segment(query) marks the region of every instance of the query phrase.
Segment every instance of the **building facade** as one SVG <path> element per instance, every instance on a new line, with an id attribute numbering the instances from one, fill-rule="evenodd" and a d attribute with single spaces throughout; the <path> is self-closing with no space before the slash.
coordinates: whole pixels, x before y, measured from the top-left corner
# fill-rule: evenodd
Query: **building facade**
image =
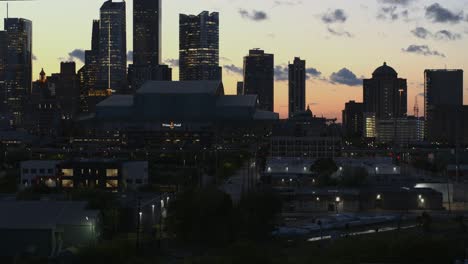
<path id="1" fill-rule="evenodd" d="M 425 89 L 424 93 L 425 97 L 425 102 L 424 107 L 426 122 L 426 133 L 428 141 L 439 141 L 453 144 L 456 141 L 460 141 L 460 137 L 457 138 L 455 129 L 463 129 L 463 70 L 443 70 L 425 70 Z M 447 127 L 439 127 L 443 124 Z"/>
<path id="2" fill-rule="evenodd" d="M 384 62 L 384 65 L 375 70 L 371 79 L 365 79 L 364 82 L 363 96 L 364 100 L 364 112 L 375 113 L 377 119 L 383 119 L 399 117 L 404 117 L 407 113 L 407 83 L 406 79 L 398 78 L 398 73 Z"/>
<path id="3" fill-rule="evenodd" d="M 139 89 L 147 80 L 172 81 L 172 69 L 165 65 L 161 65 L 161 0 L 135 0 L 133 4 L 133 59 L 133 63 L 129 68 L 129 82 L 131 90 L 135 91 Z"/>
<path id="4" fill-rule="evenodd" d="M 126 91 L 127 85 L 127 54 L 126 31 L 126 2 L 113 2 L 110 0 L 104 2 L 100 9 L 99 51 L 99 80 L 97 85 L 102 89 L 109 89 L 118 93 Z"/>
<path id="5" fill-rule="evenodd" d="M 293 64 L 289 64 L 289 117 L 292 117 L 296 113 L 305 111 L 306 99 L 306 61 L 296 57 L 294 60 Z"/>
<path id="6" fill-rule="evenodd" d="M 20 163 L 21 173 L 21 183 L 20 188 L 24 188 L 40 184 L 42 184 L 50 188 L 91 188 L 119 191 L 130 189 L 136 189 L 148 184 L 148 161 L 122 161 L 110 159 L 77 159 L 64 161 L 48 160 L 36 160 L 24 161 Z"/>
<path id="7" fill-rule="evenodd" d="M 179 19 L 179 71 L 180 69 L 179 78 L 181 81 L 202 80 L 222 80 L 222 70 L 219 64 L 219 13 L 215 12 L 211 13 L 205 11 L 197 15 L 190 15 L 180 14 Z"/>
<path id="8" fill-rule="evenodd" d="M 364 107 L 363 103 L 359 103 L 354 101 L 350 101 L 345 104 L 345 108 L 342 114 L 342 120 L 344 132 L 346 136 L 350 138 L 357 137 L 363 137 L 364 121 Z"/>
<path id="9" fill-rule="evenodd" d="M 424 121 L 422 118 L 410 117 L 401 118 L 385 119 L 377 120 L 376 127 L 376 138 L 377 142 L 382 143 L 388 143 L 407 144 L 421 142 L 424 140 Z"/>
<path id="10" fill-rule="evenodd" d="M 12 124 L 21 126 L 24 120 L 25 107 L 27 99 L 32 87 L 32 21 L 21 18 L 6 18 L 4 21 L 4 28 L 5 32 L 3 34 L 5 38 L 0 45 L 7 49 L 2 51 L 5 56 L 3 59 L 3 80 L 2 90 L 0 92 L 2 107 L 2 113 L 11 116 Z"/>
<path id="11" fill-rule="evenodd" d="M 260 109 L 267 111 L 274 111 L 274 54 L 267 54 L 262 50 L 259 49 L 249 50 L 249 55 L 244 58 L 244 94 L 249 95 L 258 95 Z"/>

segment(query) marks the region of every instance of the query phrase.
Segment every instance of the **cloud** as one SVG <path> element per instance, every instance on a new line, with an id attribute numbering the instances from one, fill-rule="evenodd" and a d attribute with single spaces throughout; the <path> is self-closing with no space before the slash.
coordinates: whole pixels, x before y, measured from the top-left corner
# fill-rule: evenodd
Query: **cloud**
<path id="1" fill-rule="evenodd" d="M 274 70 L 275 80 L 278 81 L 285 81 L 289 80 L 289 68 L 286 66 L 275 66 Z"/>
<path id="2" fill-rule="evenodd" d="M 274 2 L 275 6 L 294 6 L 302 4 L 302 1 L 300 0 L 275 0 Z"/>
<path id="3" fill-rule="evenodd" d="M 434 33 L 423 27 L 418 27 L 411 31 L 415 37 L 422 39 L 425 39 L 432 38 L 436 40 L 458 40 L 462 38 L 461 34 L 456 33 L 448 30 L 441 30 Z"/>
<path id="4" fill-rule="evenodd" d="M 430 49 L 427 45 L 413 45 L 415 44 L 411 45 L 407 48 L 406 49 L 402 49 L 402 51 L 408 53 L 412 53 L 420 55 L 429 56 L 434 56 L 445 57 L 445 55 L 435 50 Z"/>
<path id="5" fill-rule="evenodd" d="M 346 68 L 343 68 L 337 72 L 332 73 L 330 77 L 330 82 L 335 83 L 341 84 L 349 86 L 357 86 L 362 85 L 362 79 L 357 78 L 357 77 L 353 72 Z"/>
<path id="6" fill-rule="evenodd" d="M 329 10 L 327 13 L 323 14 L 321 18 L 322 22 L 326 23 L 327 24 L 342 23 L 346 22 L 348 18 L 344 10 L 342 9 L 336 9 L 334 10 Z"/>
<path id="7" fill-rule="evenodd" d="M 237 74 L 242 75 L 243 73 L 243 69 L 232 64 L 230 65 L 224 65 L 223 68 L 225 69 L 229 72 L 233 74 Z"/>
<path id="8" fill-rule="evenodd" d="M 458 23 L 462 21 L 464 16 L 462 11 L 458 12 L 454 12 L 448 9 L 443 7 L 438 3 L 434 3 L 426 8 L 425 15 L 428 19 L 435 23 Z"/>
<path id="9" fill-rule="evenodd" d="M 179 65 L 179 60 L 177 59 L 167 59 L 163 61 L 165 62 L 164 63 L 170 66 L 171 67 L 178 67 Z"/>
<path id="10" fill-rule="evenodd" d="M 337 36 L 344 37 L 352 38 L 353 36 L 350 32 L 343 30 L 336 30 L 330 27 L 327 27 L 328 32 L 332 34 L 333 35 Z"/>
<path id="11" fill-rule="evenodd" d="M 461 34 L 456 33 L 446 30 L 441 30 L 437 32 L 436 33 L 434 36 L 436 39 L 445 40 L 457 40 L 461 39 Z"/>
<path id="12" fill-rule="evenodd" d="M 418 27 L 411 31 L 412 34 L 418 38 L 423 39 L 425 39 L 433 35 L 432 34 L 430 31 L 423 27 Z"/>
<path id="13" fill-rule="evenodd" d="M 380 0 L 378 1 L 384 4 L 397 5 L 406 6 L 412 3 L 418 1 L 416 0 Z"/>
<path id="14" fill-rule="evenodd" d="M 127 52 L 127 61 L 129 62 L 133 62 L 133 50 L 132 52 L 131 50 Z"/>
<path id="15" fill-rule="evenodd" d="M 405 10 L 400 11 L 400 9 L 396 6 L 383 6 L 385 7 L 381 7 L 377 16 L 378 19 L 385 20 L 389 20 L 393 21 L 397 20 L 401 18 L 408 20 L 409 15 L 409 11 L 405 9 Z"/>
<path id="16" fill-rule="evenodd" d="M 245 9 L 239 9 L 239 14 L 245 19 L 251 20 L 254 21 L 263 21 L 269 18 L 266 12 L 262 11 L 255 10 L 249 11 Z"/>
<path id="17" fill-rule="evenodd" d="M 74 61 L 78 60 L 84 63 L 85 61 L 85 51 L 82 49 L 74 49 L 74 50 L 68 53 L 68 61 Z M 58 58 L 62 60 L 64 59 L 62 58 Z"/>
<path id="18" fill-rule="evenodd" d="M 233 61 L 231 59 L 227 57 L 222 57 L 221 55 L 220 60 L 228 62 Z"/>
<path id="19" fill-rule="evenodd" d="M 315 68 L 311 67 L 306 69 L 306 79 L 316 78 L 320 77 L 322 73 Z"/>

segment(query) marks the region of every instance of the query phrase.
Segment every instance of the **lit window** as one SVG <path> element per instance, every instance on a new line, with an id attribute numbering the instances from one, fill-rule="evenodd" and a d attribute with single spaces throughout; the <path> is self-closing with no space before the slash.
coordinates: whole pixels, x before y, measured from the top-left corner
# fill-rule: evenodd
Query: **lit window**
<path id="1" fill-rule="evenodd" d="M 62 169 L 61 171 L 63 176 L 70 177 L 74 175 L 74 173 L 73 169 Z"/>
<path id="2" fill-rule="evenodd" d="M 118 169 L 106 169 L 106 176 L 109 177 L 117 177 L 118 175 Z"/>

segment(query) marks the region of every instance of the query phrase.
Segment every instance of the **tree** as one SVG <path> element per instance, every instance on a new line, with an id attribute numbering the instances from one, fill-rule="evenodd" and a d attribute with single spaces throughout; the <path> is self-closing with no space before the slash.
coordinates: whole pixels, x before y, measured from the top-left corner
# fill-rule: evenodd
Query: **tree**
<path id="1" fill-rule="evenodd" d="M 368 183 L 367 182 L 368 177 L 368 173 L 366 169 L 361 167 L 349 167 L 344 169 L 342 175 L 339 179 L 339 185 L 346 187 L 359 187 L 363 186 Z"/>
<path id="2" fill-rule="evenodd" d="M 318 177 L 318 184 L 322 186 L 335 185 L 336 185 L 336 182 L 331 178 L 332 174 L 336 172 L 339 169 L 333 159 L 327 158 L 325 159 L 317 159 L 313 165 L 311 167 L 311 171 L 315 172 Z"/>
<path id="3" fill-rule="evenodd" d="M 275 226 L 277 217 L 281 212 L 281 200 L 279 196 L 272 192 L 261 191 L 259 192 L 254 192 L 243 196 L 238 206 L 238 212 L 240 228 L 241 229 L 239 233 L 245 236 L 249 239 L 256 240 L 261 240 L 269 237 Z"/>
<path id="4" fill-rule="evenodd" d="M 233 207 L 232 202 L 229 196 L 221 191 L 213 188 L 207 189 L 197 189 L 186 191 L 177 195 L 177 198 L 170 205 L 168 212 L 167 225 L 168 229 L 171 233 L 175 234 L 176 238 L 184 242 L 200 245 L 217 246 L 221 246 L 231 241 L 234 235 L 233 220 Z"/>

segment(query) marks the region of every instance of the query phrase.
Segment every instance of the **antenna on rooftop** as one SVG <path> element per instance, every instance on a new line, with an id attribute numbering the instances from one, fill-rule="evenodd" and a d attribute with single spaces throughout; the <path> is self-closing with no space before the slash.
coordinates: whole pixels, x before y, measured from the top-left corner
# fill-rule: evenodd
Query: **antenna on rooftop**
<path id="1" fill-rule="evenodd" d="M 0 0 L 0 2 L 6 2 L 6 18 L 9 18 L 9 2 L 25 1 L 36 1 L 34 0 Z"/>

